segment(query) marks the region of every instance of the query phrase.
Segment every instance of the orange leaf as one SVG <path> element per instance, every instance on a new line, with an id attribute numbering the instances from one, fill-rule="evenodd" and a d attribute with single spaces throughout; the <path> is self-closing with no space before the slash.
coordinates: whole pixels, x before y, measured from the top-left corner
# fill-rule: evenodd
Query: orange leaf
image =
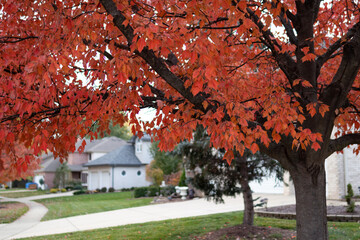
<path id="1" fill-rule="evenodd" d="M 314 142 L 311 147 L 313 149 L 316 151 L 317 151 L 322 147 L 316 142 Z"/>

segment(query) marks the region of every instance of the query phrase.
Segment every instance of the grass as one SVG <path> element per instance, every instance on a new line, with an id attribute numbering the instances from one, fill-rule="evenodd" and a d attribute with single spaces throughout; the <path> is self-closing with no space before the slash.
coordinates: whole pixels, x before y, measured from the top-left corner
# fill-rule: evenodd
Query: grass
<path id="1" fill-rule="evenodd" d="M 102 193 L 94 194 L 78 195 L 66 197 L 62 197 L 45 199 L 38 200 L 36 201 L 46 206 L 49 210 L 47 214 L 43 217 L 42 221 L 67 217 L 86 214 L 113 210 L 134 207 L 148 205 L 154 198 L 133 198 L 133 192 L 115 192 L 113 193 Z"/>
<path id="2" fill-rule="evenodd" d="M 0 192 L 12 191 L 21 190 L 25 190 L 25 188 L 12 188 L 4 189 L 6 188 L 2 188 L 1 187 Z"/>
<path id="3" fill-rule="evenodd" d="M 200 236 L 212 231 L 222 228 L 240 224 L 242 220 L 242 212 L 233 212 L 229 213 L 216 214 L 204 216 L 162 221 L 128 225 L 124 226 L 101 229 L 86 231 L 62 234 L 31 238 L 25 238 L 34 240 L 47 239 L 47 240 L 66 239 L 78 240 L 83 239 L 120 239 L 124 240 L 151 239 L 158 239 L 167 240 L 180 239 L 184 240 L 197 239 L 196 236 Z M 356 240 L 360 239 L 359 223 L 347 223 L 329 222 L 329 232 L 331 240 Z M 287 220 L 268 218 L 257 217 L 255 220 L 255 225 L 269 227 L 274 227 L 286 229 L 295 229 L 296 224 L 294 220 Z"/>
<path id="4" fill-rule="evenodd" d="M 0 196 L 10 198 L 17 198 L 28 197 L 32 196 L 43 195 L 49 192 L 47 191 L 40 190 L 34 191 L 28 190 L 30 191 L 20 192 L 9 192 L 3 191 L 5 192 L 0 192 Z"/>
<path id="5" fill-rule="evenodd" d="M 6 223 L 10 223 L 14 221 L 27 212 L 29 209 L 26 204 L 15 202 L 1 202 L 0 205 L 0 224 Z"/>

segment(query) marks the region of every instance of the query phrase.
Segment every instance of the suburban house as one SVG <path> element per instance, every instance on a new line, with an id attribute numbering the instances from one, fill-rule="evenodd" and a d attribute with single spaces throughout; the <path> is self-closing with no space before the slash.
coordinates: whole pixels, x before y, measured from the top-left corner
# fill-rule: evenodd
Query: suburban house
<path id="1" fill-rule="evenodd" d="M 71 181 L 81 182 L 83 186 L 87 186 L 89 190 L 93 190 L 104 187 L 113 187 L 116 189 L 150 185 L 152 183 L 145 180 L 145 167 L 152 159 L 149 149 L 151 142 L 150 136 L 146 135 L 141 139 L 134 137 L 128 142 L 116 137 L 108 137 L 92 141 L 85 139 L 86 143 L 85 150 L 81 153 L 77 152 L 69 153 L 67 164 L 71 172 L 70 177 Z M 41 168 L 35 172 L 34 182 L 39 183 L 43 178 L 45 183 L 48 188 L 52 188 L 56 170 L 61 164 L 59 160 L 54 158 L 52 153 L 42 155 L 42 161 Z M 76 145 L 76 149 L 80 146 L 82 139 L 79 139 Z M 136 178 L 132 176 L 131 172 L 135 172 Z M 121 179 L 117 178 L 118 173 Z"/>
<path id="2" fill-rule="evenodd" d="M 351 145 L 350 147 L 343 149 L 343 152 L 334 153 L 326 159 L 325 163 L 326 175 L 326 194 L 328 199 L 342 199 L 347 193 L 347 184 L 351 184 L 353 188 L 355 195 L 360 195 L 360 156 L 357 156 L 353 151 L 358 145 Z M 291 181 L 288 172 L 284 177 L 285 184 L 284 185 L 284 194 L 289 195 L 294 193 L 294 187 Z"/>
<path id="3" fill-rule="evenodd" d="M 149 150 L 151 143 L 150 135 L 144 135 L 141 139 L 134 137 L 126 144 L 115 150 L 103 156 L 88 162 L 83 166 L 88 168 L 88 189 L 93 190 L 104 187 L 109 188 L 111 187 L 115 189 L 129 188 L 134 187 L 147 186 L 151 184 L 151 182 L 147 181 L 145 167 L 151 162 L 152 158 Z"/>

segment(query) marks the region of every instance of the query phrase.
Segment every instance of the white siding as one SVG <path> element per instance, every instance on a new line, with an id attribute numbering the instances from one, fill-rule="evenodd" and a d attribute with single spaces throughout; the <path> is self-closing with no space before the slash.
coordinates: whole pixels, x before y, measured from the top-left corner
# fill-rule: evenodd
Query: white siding
<path id="1" fill-rule="evenodd" d="M 114 169 L 111 167 L 89 167 L 88 184 L 88 190 L 95 190 L 98 188 L 106 187 L 108 188 L 112 187 L 117 190 L 125 188 L 148 186 L 152 183 L 146 180 L 145 166 L 139 167 L 114 167 Z M 121 175 L 123 171 L 125 171 L 125 175 Z M 138 171 L 140 171 L 140 175 L 137 174 Z"/>
<path id="2" fill-rule="evenodd" d="M 153 160 L 153 158 L 150 152 L 151 142 L 145 141 L 145 142 L 141 140 L 139 142 L 138 139 L 135 142 L 135 154 L 139 160 L 143 163 L 148 164 Z M 141 147 L 139 146 L 140 144 L 141 146 Z"/>
<path id="3" fill-rule="evenodd" d="M 278 193 L 280 194 L 284 192 L 283 183 L 278 181 L 275 176 L 271 176 L 267 178 L 263 178 L 263 179 L 261 183 L 254 181 L 250 182 L 249 184 L 252 191 L 256 193 Z"/>
<path id="4" fill-rule="evenodd" d="M 140 166 L 142 167 L 115 167 L 114 170 L 114 188 L 118 190 L 118 189 L 136 187 L 148 186 L 152 183 L 146 180 L 145 166 Z M 125 171 L 125 175 L 122 174 L 123 171 Z M 140 171 L 140 175 L 137 174 L 138 171 Z"/>
<path id="5" fill-rule="evenodd" d="M 98 152 L 95 152 L 91 153 L 91 161 L 92 161 L 103 156 L 107 154 L 107 153 Z"/>

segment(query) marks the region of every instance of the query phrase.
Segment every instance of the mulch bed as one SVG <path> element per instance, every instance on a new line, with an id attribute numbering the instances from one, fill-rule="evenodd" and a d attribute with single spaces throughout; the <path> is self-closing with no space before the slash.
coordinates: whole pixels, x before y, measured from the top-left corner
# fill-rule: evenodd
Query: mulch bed
<path id="1" fill-rule="evenodd" d="M 328 206 L 327 207 L 327 214 L 330 215 L 359 215 L 360 213 L 360 206 L 356 206 L 355 208 L 355 212 L 351 213 L 346 212 L 346 210 L 347 206 L 336 206 L 330 205 Z M 258 209 L 258 210 L 270 212 L 289 213 L 293 213 L 295 214 L 296 205 L 282 205 L 284 206 L 272 207 L 266 209 L 268 210 L 262 209 Z"/>
<path id="2" fill-rule="evenodd" d="M 241 239 L 262 239 L 271 240 L 275 239 L 280 240 L 296 239 L 296 231 L 292 230 L 283 229 L 268 227 L 251 226 L 241 225 L 237 225 L 230 227 L 221 229 L 216 231 L 210 232 L 203 236 L 194 239 L 214 240 L 225 239 L 243 240 Z"/>

